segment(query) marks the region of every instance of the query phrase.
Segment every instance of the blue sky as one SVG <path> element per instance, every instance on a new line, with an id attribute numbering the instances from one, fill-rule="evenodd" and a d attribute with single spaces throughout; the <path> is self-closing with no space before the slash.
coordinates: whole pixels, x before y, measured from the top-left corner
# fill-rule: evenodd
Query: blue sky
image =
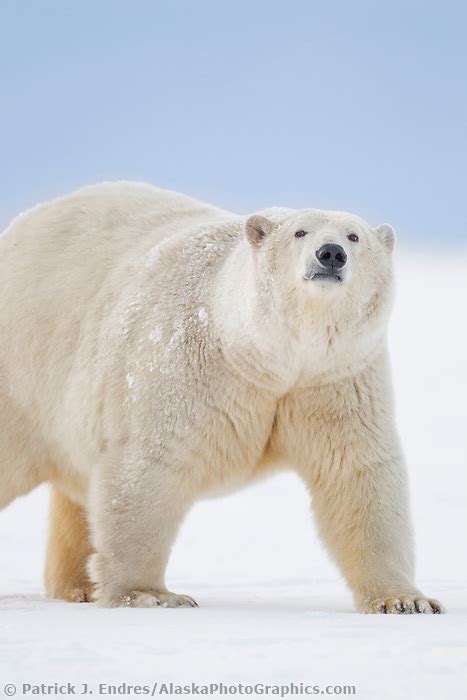
<path id="1" fill-rule="evenodd" d="M 1 147 L 0 190 L 0 228 L 19 210 L 77 186 L 105 179 L 141 179 L 202 198 L 244 213 L 267 205 L 348 209 L 362 215 L 375 225 L 386 220 L 394 225 L 401 239 L 434 242 L 448 238 L 467 242 L 467 2 L 298 1 L 258 1 L 112 0 L 3 0 L 0 7 Z"/>

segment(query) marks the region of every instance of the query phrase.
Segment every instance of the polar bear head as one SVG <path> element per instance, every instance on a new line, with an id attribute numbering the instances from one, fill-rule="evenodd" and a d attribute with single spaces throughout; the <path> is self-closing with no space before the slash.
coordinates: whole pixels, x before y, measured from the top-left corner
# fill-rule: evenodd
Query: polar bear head
<path id="1" fill-rule="evenodd" d="M 251 245 L 259 278 L 267 283 L 262 285 L 265 292 L 280 302 L 285 299 L 290 313 L 290 303 L 293 299 L 299 307 L 312 305 L 314 309 L 333 310 L 337 316 L 345 311 L 347 317 L 352 316 L 352 309 L 359 313 L 363 307 L 374 302 L 382 305 L 391 298 L 392 278 L 392 253 L 396 237 L 391 226 L 384 224 L 374 229 L 358 216 L 349 213 L 308 209 L 299 211 L 283 210 L 266 210 L 265 215 L 257 214 L 248 218 L 245 225 L 246 235 Z"/>
<path id="2" fill-rule="evenodd" d="M 375 229 L 359 217 L 348 213 L 309 209 L 305 210 L 270 209 L 256 213 L 242 221 L 243 234 L 218 275 L 214 301 L 216 328 L 225 355 L 254 358 L 253 366 L 265 369 L 265 376 L 279 379 L 280 391 L 288 391 L 291 386 L 308 385 L 313 381 L 348 375 L 357 371 L 383 346 L 392 299 L 394 232 L 390 226 L 382 225 Z"/>
<path id="3" fill-rule="evenodd" d="M 274 373 L 285 375 L 289 368 L 290 385 L 297 376 L 306 377 L 306 382 L 319 375 L 333 378 L 357 371 L 383 346 L 392 303 L 393 273 L 392 256 L 395 240 L 393 229 L 386 224 L 373 228 L 359 217 L 349 213 L 308 209 L 299 211 L 283 210 L 267 210 L 251 216 L 245 221 L 245 231 L 250 250 L 251 275 L 256 287 L 254 324 L 257 330 L 256 346 L 263 355 L 275 355 Z"/>

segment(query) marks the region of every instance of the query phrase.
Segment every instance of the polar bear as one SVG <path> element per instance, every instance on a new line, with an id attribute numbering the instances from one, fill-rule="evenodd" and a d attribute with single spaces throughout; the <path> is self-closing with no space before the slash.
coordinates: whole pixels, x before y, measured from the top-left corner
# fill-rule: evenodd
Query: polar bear
<path id="1" fill-rule="evenodd" d="M 335 211 L 270 209 L 245 217 L 152 186 L 122 182 L 96 185 L 40 206 L 17 218 L 0 239 L 0 379 L 1 507 L 47 480 L 54 488 L 46 581 L 49 595 L 82 601 L 92 593 L 98 606 L 166 607 L 195 606 L 193 599 L 167 591 L 164 570 L 180 524 L 196 499 L 237 488 L 284 466 L 295 469 L 309 488 L 320 533 L 351 588 L 358 611 L 374 613 L 440 613 L 441 603 L 422 594 L 415 585 L 406 470 L 394 423 L 386 331 L 391 306 L 393 230 L 386 224 L 374 229 L 356 215 Z"/>

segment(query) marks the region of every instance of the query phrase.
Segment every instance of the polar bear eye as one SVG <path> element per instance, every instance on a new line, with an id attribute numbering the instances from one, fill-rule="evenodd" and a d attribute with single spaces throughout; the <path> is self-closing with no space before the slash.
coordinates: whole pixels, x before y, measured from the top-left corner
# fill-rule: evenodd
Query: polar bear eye
<path id="1" fill-rule="evenodd" d="M 359 241 L 359 237 L 358 235 L 354 233 L 351 233 L 347 236 L 348 240 L 349 240 L 353 242 L 357 242 Z"/>
<path id="2" fill-rule="evenodd" d="M 297 230 L 299 231 L 295 232 L 295 237 L 298 238 L 304 237 L 308 232 L 304 230 Z"/>

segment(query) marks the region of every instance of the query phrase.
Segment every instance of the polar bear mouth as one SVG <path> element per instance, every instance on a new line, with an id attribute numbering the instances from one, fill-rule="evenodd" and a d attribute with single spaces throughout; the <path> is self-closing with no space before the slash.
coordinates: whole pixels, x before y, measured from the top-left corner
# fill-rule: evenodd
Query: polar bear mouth
<path id="1" fill-rule="evenodd" d="M 325 285 L 330 285 L 342 283 L 343 279 L 342 276 L 336 273 L 326 273 L 320 272 L 314 274 L 311 278 L 311 280 Z"/>

